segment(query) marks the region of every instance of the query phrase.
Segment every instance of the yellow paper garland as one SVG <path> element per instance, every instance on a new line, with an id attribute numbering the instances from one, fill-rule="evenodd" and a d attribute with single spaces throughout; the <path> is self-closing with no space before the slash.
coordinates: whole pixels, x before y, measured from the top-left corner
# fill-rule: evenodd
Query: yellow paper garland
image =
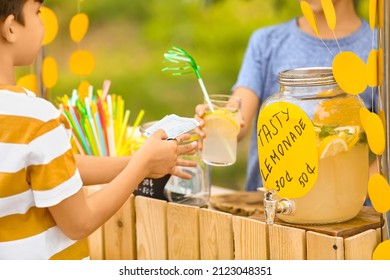
<path id="1" fill-rule="evenodd" d="M 385 149 L 386 142 L 385 144 L 386 139 L 385 138 L 384 127 L 381 119 L 377 114 L 373 113 L 369 113 L 366 117 L 365 121 L 363 123 L 363 127 L 366 133 L 368 142 L 370 149 L 374 154 L 379 155 L 383 154 L 383 153 Z"/>
<path id="2" fill-rule="evenodd" d="M 321 0 L 321 3 L 325 16 L 328 26 L 331 30 L 334 30 L 336 26 L 336 15 L 335 10 L 333 5 L 332 0 Z"/>
<path id="3" fill-rule="evenodd" d="M 51 56 L 47 56 L 43 61 L 42 66 L 42 80 L 45 87 L 49 89 L 53 88 L 56 84 L 58 80 L 58 68 L 56 60 L 52 57 Z"/>
<path id="4" fill-rule="evenodd" d="M 382 175 L 378 174 L 373 174 L 370 178 L 368 184 L 368 193 L 373 206 L 376 211 L 380 213 L 384 213 L 390 210 L 390 189 L 389 185 L 386 180 Z"/>
<path id="5" fill-rule="evenodd" d="M 378 85 L 378 51 L 374 49 L 372 49 L 369 54 L 367 62 L 367 80 L 368 86 L 373 87 L 379 86 Z"/>
<path id="6" fill-rule="evenodd" d="M 376 23 L 377 5 L 377 0 L 370 0 L 369 3 L 369 24 L 371 29 L 374 30 Z"/>
<path id="7" fill-rule="evenodd" d="M 336 81 L 339 86 L 343 90 L 347 93 L 354 95 L 360 94 L 366 89 L 367 85 L 367 66 L 355 53 L 351 52 L 341 52 L 334 57 L 333 64 L 333 74 Z"/>
<path id="8" fill-rule="evenodd" d="M 38 91 L 38 89 L 37 76 L 34 74 L 29 74 L 23 76 L 18 79 L 17 84 L 19 86 L 21 86 L 35 93 L 39 92 Z"/>
<path id="9" fill-rule="evenodd" d="M 87 33 L 89 25 L 89 20 L 88 16 L 84 13 L 78 13 L 72 17 L 69 27 L 70 32 L 70 36 L 72 40 L 72 41 L 77 43 L 81 41 Z"/>
<path id="10" fill-rule="evenodd" d="M 94 70 L 95 66 L 95 61 L 93 56 L 92 53 L 86 50 L 80 50 L 72 53 L 69 62 L 70 71 L 74 74 L 76 75 L 83 76 L 89 75 Z"/>
<path id="11" fill-rule="evenodd" d="M 300 4 L 301 10 L 304 16 L 318 37 L 320 37 L 320 36 L 316 22 L 316 20 L 313 12 L 309 4 L 305 1 L 301 1 Z"/>
<path id="12" fill-rule="evenodd" d="M 42 41 L 42 45 L 47 45 L 51 43 L 56 37 L 58 32 L 58 20 L 56 14 L 50 9 L 44 6 L 39 10 L 41 10 L 40 17 L 42 21 L 44 28 L 45 32 L 44 37 Z"/>

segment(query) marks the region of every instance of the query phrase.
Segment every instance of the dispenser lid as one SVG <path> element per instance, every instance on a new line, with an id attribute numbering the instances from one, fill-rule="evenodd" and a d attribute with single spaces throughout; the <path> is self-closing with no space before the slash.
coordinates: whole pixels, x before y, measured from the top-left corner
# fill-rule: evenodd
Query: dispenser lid
<path id="1" fill-rule="evenodd" d="M 331 67 L 309 67 L 307 68 L 298 68 L 286 70 L 279 73 L 279 84 L 286 86 L 319 86 L 336 84 Z"/>

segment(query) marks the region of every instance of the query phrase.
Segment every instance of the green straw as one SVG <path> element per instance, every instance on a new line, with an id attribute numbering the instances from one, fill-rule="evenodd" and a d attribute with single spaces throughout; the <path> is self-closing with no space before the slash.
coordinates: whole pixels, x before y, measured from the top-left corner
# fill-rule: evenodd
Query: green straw
<path id="1" fill-rule="evenodd" d="M 208 105 L 211 112 L 215 112 L 211 102 L 205 86 L 202 79 L 199 71 L 200 67 L 196 63 L 192 56 L 188 52 L 181 48 L 173 46 L 171 50 L 164 54 L 164 58 L 168 61 L 179 65 L 176 67 L 167 67 L 162 69 L 162 71 L 174 71 L 172 75 L 177 76 L 194 72 L 198 80 L 200 86 L 203 93 L 204 98 Z"/>

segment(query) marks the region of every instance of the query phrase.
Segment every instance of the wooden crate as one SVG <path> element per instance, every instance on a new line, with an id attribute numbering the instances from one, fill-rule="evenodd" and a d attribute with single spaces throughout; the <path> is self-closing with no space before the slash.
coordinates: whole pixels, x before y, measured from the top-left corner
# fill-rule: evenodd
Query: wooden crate
<path id="1" fill-rule="evenodd" d="M 324 226 L 304 226 L 292 225 L 278 221 L 273 225 L 266 225 L 262 215 L 258 215 L 247 217 L 235 215 L 212 209 L 193 207 L 140 196 L 130 198 L 118 213 L 99 230 L 89 237 L 92 259 L 132 259 L 155 260 L 229 260 L 233 259 L 242 260 L 307 260 L 317 259 L 334 260 L 361 260 L 370 259 L 375 248 L 380 243 L 381 231 L 381 224 L 380 215 L 371 208 L 365 206 L 356 218 L 346 223 Z"/>

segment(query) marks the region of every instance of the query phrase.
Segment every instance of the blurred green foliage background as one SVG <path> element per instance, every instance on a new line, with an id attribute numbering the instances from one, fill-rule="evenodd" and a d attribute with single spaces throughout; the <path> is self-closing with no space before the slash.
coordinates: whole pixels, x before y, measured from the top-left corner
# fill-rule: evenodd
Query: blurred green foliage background
<path id="1" fill-rule="evenodd" d="M 82 0 L 68 0 L 64 1 L 46 0 L 44 4 L 56 12 L 59 22 L 59 33 L 54 42 L 44 48 L 45 53 L 56 58 L 59 66 L 59 82 L 50 92 L 50 98 L 55 104 L 56 96 L 71 95 L 72 89 L 76 88 L 83 79 L 88 80 L 96 89 L 101 87 L 104 79 L 112 81 L 110 92 L 124 96 L 126 107 L 132 111 L 130 122 L 134 121 L 140 109 L 145 109 L 144 122 L 160 119 L 166 115 L 173 113 L 181 116 L 192 117 L 196 105 L 202 102 L 203 97 L 195 76 L 191 74 L 173 78 L 170 73 L 160 71 L 166 65 L 162 55 L 174 45 L 184 48 L 194 57 L 201 68 L 200 72 L 209 93 L 229 93 L 238 73 L 243 55 L 250 35 L 257 28 L 279 23 L 301 15 L 298 0 L 128 0 Z M 212 168 L 212 184 L 239 190 L 244 190 L 248 140 L 244 140 L 239 144 L 238 161 L 231 167 Z M 96 57 L 96 69 L 90 76 L 81 78 L 70 73 L 68 65 L 70 54 L 79 48 L 91 51 Z M 90 17 L 89 31 L 79 45 L 70 40 L 68 27 L 71 17 L 78 11 L 78 7 Z M 364 16 L 368 10 L 366 1 L 362 1 L 359 7 Z"/>

